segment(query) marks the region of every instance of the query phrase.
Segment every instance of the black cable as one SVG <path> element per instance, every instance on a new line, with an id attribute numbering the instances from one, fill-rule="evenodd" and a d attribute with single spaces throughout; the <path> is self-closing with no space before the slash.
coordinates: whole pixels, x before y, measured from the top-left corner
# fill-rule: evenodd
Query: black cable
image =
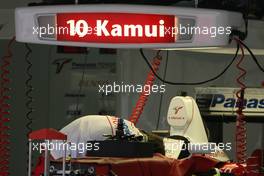
<path id="1" fill-rule="evenodd" d="M 221 73 L 215 76 L 214 77 L 204 81 L 196 82 L 191 82 L 187 83 L 181 82 L 183 83 L 179 82 L 173 82 L 162 79 L 154 70 L 148 60 L 144 54 L 144 53 L 142 48 L 141 47 L 140 52 L 143 58 L 148 66 L 152 71 L 157 78 L 164 83 L 166 83 L 172 85 L 198 85 L 207 83 L 215 80 L 222 76 L 229 68 L 232 65 L 236 58 L 238 54 L 239 49 L 239 45 L 237 43 L 237 48 L 234 56 L 232 60 L 231 61 Z"/>
<path id="2" fill-rule="evenodd" d="M 27 130 L 27 135 L 32 132 L 32 128 L 33 118 L 31 116 L 32 112 L 33 114 L 33 109 L 32 105 L 33 99 L 32 94 L 31 96 L 33 90 L 32 81 L 32 74 L 31 72 L 32 64 L 29 57 L 32 52 L 32 51 L 28 44 L 25 44 L 25 46 L 27 50 L 27 52 L 25 56 L 25 60 L 28 65 L 26 69 L 27 79 L 25 82 L 26 88 L 26 94 L 25 92 L 27 99 L 26 106 L 27 110 L 26 117 L 28 121 L 26 125 Z"/>
<path id="3" fill-rule="evenodd" d="M 158 130 L 160 121 L 161 108 L 163 103 L 163 95 L 164 95 L 162 92 L 161 96 L 160 100 L 161 98 L 161 100 L 159 104 L 159 107 L 158 118 L 156 126 L 156 130 Z M 164 70 L 163 80 L 164 80 L 166 79 L 167 69 L 168 65 L 169 51 L 170 50 L 167 50 L 166 55 L 166 61 L 164 62 L 166 62 Z M 164 83 L 162 80 L 162 84 L 164 84 Z"/>
<path id="4" fill-rule="evenodd" d="M 32 52 L 32 50 L 26 42 L 25 46 L 27 50 L 27 52 L 25 56 L 25 60 L 27 64 L 26 72 L 27 78 L 25 82 L 26 90 L 25 94 L 27 99 L 26 104 L 25 103 L 27 111 L 26 116 L 27 122 L 26 126 L 27 130 L 27 139 L 32 130 L 33 119 L 31 116 L 32 112 L 33 114 L 33 109 L 32 105 L 33 101 L 33 96 L 31 95 L 33 91 L 32 80 L 33 77 L 31 72 L 32 67 L 32 63 L 30 59 L 30 55 Z M 27 147 L 29 147 L 29 142 L 27 142 Z M 29 166 L 27 164 L 27 172 L 29 168 L 28 168 Z M 28 149 L 27 151 L 27 155 L 29 155 Z M 27 158 L 27 162 L 28 164 L 28 160 Z"/>
<path id="5" fill-rule="evenodd" d="M 260 64 L 258 60 L 254 54 L 251 50 L 244 42 L 240 41 L 240 42 L 247 50 L 250 54 L 252 58 L 258 67 L 263 73 L 264 71 L 264 69 Z"/>
<path id="6" fill-rule="evenodd" d="M 235 35 L 236 36 L 241 40 L 243 41 L 247 38 L 248 34 L 248 25 L 249 13 L 250 3 L 249 5 L 249 0 L 247 0 L 247 7 L 246 11 L 243 12 L 243 16 L 245 27 L 245 28 L 244 32 L 236 29 L 233 29 L 230 35 L 230 43 Z"/>

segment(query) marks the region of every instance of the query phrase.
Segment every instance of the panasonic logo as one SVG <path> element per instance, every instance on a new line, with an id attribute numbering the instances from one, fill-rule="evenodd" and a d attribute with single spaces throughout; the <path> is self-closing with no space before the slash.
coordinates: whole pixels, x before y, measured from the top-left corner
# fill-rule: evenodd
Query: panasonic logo
<path id="1" fill-rule="evenodd" d="M 221 106 L 225 108 L 233 108 L 238 107 L 238 103 L 236 98 L 225 97 L 225 95 L 221 94 L 200 94 L 199 96 L 198 94 L 196 100 L 199 107 L 204 108 L 212 108 L 216 107 Z M 257 109 L 264 109 L 264 98 L 245 98 L 243 104 L 245 109 L 246 108 L 253 109 L 253 108 Z"/>

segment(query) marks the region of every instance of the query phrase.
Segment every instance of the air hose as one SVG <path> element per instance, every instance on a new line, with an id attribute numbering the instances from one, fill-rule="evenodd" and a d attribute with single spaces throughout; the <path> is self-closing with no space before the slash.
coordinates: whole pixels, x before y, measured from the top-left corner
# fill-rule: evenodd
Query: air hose
<path id="1" fill-rule="evenodd" d="M 7 51 L 6 55 L 2 58 L 2 61 L 0 69 L 1 69 L 0 91 L 0 143 L 0 175 L 3 176 L 7 176 L 11 173 L 9 173 L 9 168 L 10 162 L 9 164 L 10 150 L 10 134 L 7 132 L 11 129 L 10 128 L 8 124 L 10 120 L 10 105 L 8 101 L 9 101 L 11 97 L 9 96 L 10 88 L 9 89 L 10 80 L 9 76 L 10 72 L 9 67 L 10 67 L 12 54 L 11 47 L 15 40 L 14 36 L 9 42 L 8 44 Z"/>
<path id="2" fill-rule="evenodd" d="M 144 107 L 147 101 L 150 94 L 149 92 L 151 91 L 147 90 L 146 89 L 147 86 L 150 90 L 156 78 L 152 70 L 151 69 L 147 76 L 144 86 L 143 90 L 142 91 L 138 100 L 137 101 L 136 106 L 135 106 L 129 119 L 130 121 L 136 125 L 144 109 Z M 161 52 L 159 51 L 158 51 L 151 64 L 152 67 L 156 74 L 157 70 L 158 71 L 161 61 L 162 58 L 159 53 Z"/>
<path id="3" fill-rule="evenodd" d="M 247 149 L 246 144 L 247 146 L 246 139 L 246 126 L 245 115 L 243 114 L 244 104 L 244 95 L 246 87 L 242 80 L 246 74 L 247 73 L 246 71 L 241 65 L 244 59 L 244 49 L 242 44 L 241 46 L 240 40 L 236 38 L 235 39 L 238 44 L 239 44 L 242 54 L 237 64 L 236 65 L 237 68 L 240 72 L 236 80 L 241 89 L 236 92 L 237 102 L 237 106 L 238 108 L 236 112 L 237 113 L 236 126 L 236 154 L 237 162 L 241 164 L 247 163 L 246 162 L 246 153 Z"/>

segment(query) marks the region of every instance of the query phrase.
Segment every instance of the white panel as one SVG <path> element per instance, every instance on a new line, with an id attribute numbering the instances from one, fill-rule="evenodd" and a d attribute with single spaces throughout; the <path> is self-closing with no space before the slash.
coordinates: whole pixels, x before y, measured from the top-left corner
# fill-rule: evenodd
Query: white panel
<path id="1" fill-rule="evenodd" d="M 200 109 L 203 114 L 216 115 L 236 115 L 237 106 L 236 108 L 237 99 L 236 94 L 238 90 L 239 92 L 239 88 L 211 87 L 207 87 L 203 88 L 195 88 L 196 96 L 196 100 L 198 105 Z M 245 109 L 242 111 L 248 116 L 263 116 L 264 110 L 264 91 L 262 88 L 256 89 L 258 88 L 247 88 L 245 91 L 244 97 L 245 101 Z"/>

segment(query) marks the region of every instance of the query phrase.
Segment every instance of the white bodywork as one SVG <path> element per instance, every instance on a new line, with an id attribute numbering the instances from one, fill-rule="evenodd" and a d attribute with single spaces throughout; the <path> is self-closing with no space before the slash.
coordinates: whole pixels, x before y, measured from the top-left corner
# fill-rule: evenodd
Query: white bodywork
<path id="1" fill-rule="evenodd" d="M 181 136 L 186 138 L 192 144 L 207 144 L 208 140 L 202 120 L 199 110 L 196 103 L 194 99 L 190 97 L 184 97 L 176 96 L 171 100 L 168 111 L 167 120 L 170 126 L 170 136 Z M 179 156 L 182 150 L 182 148 L 186 147 L 182 140 L 173 139 L 169 138 L 165 138 L 164 143 L 166 154 L 166 156 L 173 158 L 178 159 Z M 188 149 L 191 153 L 190 149 Z"/>
<path id="2" fill-rule="evenodd" d="M 178 135 L 186 137 L 190 142 L 195 143 L 208 143 L 208 139 L 206 133 L 200 113 L 200 112 L 197 105 L 195 101 L 192 97 L 183 97 L 175 96 L 171 101 L 168 112 L 167 119 L 168 122 L 170 126 L 170 136 Z"/>
<path id="3" fill-rule="evenodd" d="M 170 136 L 180 136 L 184 137 L 192 144 L 208 144 L 208 140 L 207 136 L 202 120 L 198 107 L 195 101 L 192 97 L 187 97 L 175 96 L 171 101 L 169 107 L 167 116 L 167 120 L 170 126 Z M 165 138 L 164 141 L 166 156 L 177 159 L 181 152 L 183 147 L 186 147 L 182 140 L 173 139 L 169 138 Z M 188 151 L 193 152 L 189 148 Z M 203 151 L 198 151 L 199 152 L 203 153 Z"/>
<path id="4" fill-rule="evenodd" d="M 102 141 L 107 139 L 106 135 L 114 136 L 117 128 L 118 118 L 113 116 L 95 115 L 89 115 L 78 118 L 60 130 L 60 132 L 66 134 L 68 138 L 66 142 L 71 143 L 71 146 L 80 146 L 73 150 L 69 150 L 74 147 L 67 148 L 67 157 L 69 154 L 73 158 L 84 157 L 86 154 L 86 148 L 84 147 L 88 141 Z M 124 119 L 124 127 L 126 131 L 136 136 L 141 136 L 142 134 L 134 125 L 134 124 Z M 56 159 L 63 157 L 64 151 L 61 147 L 61 142 L 54 142 L 55 149 L 51 151 L 52 156 Z"/>
<path id="5" fill-rule="evenodd" d="M 191 145 L 196 144 L 202 146 L 207 146 L 214 143 L 208 143 L 208 139 L 201 115 L 195 100 L 191 97 L 187 97 L 175 96 L 171 101 L 168 111 L 167 120 L 170 126 L 170 136 L 176 136 L 174 135 L 182 136 L 188 139 Z M 192 148 L 188 148 L 190 153 L 201 153 L 205 154 L 210 157 L 211 157 L 220 161 L 227 161 L 229 160 L 228 156 L 224 152 L 224 151 L 216 147 L 213 151 L 209 149 L 204 151 L 202 147 L 198 151 L 197 148 L 194 151 Z M 178 145 L 178 149 L 166 150 L 169 154 L 169 157 L 178 158 L 179 154 L 180 154 L 183 143 L 178 140 L 166 139 L 164 142 L 166 148 L 166 141 L 169 145 L 168 146 Z"/>
<path id="6" fill-rule="evenodd" d="M 72 13 L 76 12 L 85 13 L 89 12 L 90 13 L 94 12 L 133 13 L 153 14 L 170 15 L 174 15 L 178 17 L 191 18 L 195 20 L 195 27 L 208 27 L 213 26 L 232 27 L 232 29 L 236 29 L 242 26 L 243 22 L 242 15 L 238 13 L 218 10 L 214 10 L 191 8 L 156 6 L 134 5 L 63 5 L 59 6 L 45 6 L 31 7 L 17 8 L 15 12 L 16 36 L 16 40 L 20 42 L 44 44 L 78 46 L 92 47 L 109 48 L 165 48 L 200 47 L 221 46 L 228 45 L 229 35 L 217 35 L 213 37 L 209 34 L 199 34 L 193 35 L 192 40 L 187 42 L 165 43 L 154 43 L 156 44 L 139 43 L 135 44 L 131 43 L 127 44 L 114 43 L 100 43 L 78 42 L 74 42 L 50 40 L 40 40 L 37 35 L 32 35 L 32 28 L 37 25 L 36 20 L 37 16 L 42 15 L 56 15 L 56 13 Z"/>

